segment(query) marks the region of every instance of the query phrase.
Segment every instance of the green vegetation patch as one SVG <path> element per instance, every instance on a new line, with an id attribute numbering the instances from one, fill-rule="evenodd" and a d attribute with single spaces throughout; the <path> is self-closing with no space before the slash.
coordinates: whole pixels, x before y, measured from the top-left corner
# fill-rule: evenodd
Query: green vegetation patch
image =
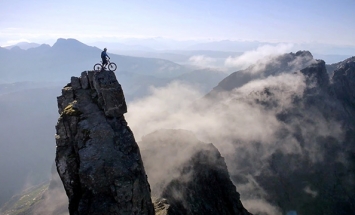
<path id="1" fill-rule="evenodd" d="M 30 208 L 34 205 L 38 203 L 42 200 L 42 196 L 47 189 L 48 189 L 49 183 L 45 183 L 38 186 L 30 188 L 25 191 L 21 194 L 14 196 L 9 202 L 5 204 L 3 208 L 6 208 L 4 212 L 4 214 L 11 215 L 15 215 L 22 214 L 26 211 L 30 210 Z"/>

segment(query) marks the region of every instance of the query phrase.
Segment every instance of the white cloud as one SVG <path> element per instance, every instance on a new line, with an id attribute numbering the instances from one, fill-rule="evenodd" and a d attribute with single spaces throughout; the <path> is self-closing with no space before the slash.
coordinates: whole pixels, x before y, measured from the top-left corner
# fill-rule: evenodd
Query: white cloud
<path id="1" fill-rule="evenodd" d="M 270 45 L 266 45 L 258 47 L 256 50 L 248 51 L 239 56 L 235 57 L 228 57 L 225 61 L 225 66 L 229 67 L 233 67 L 241 69 L 244 69 L 254 63 L 262 59 L 265 61 L 269 61 L 270 57 L 272 57 L 291 51 L 293 44 L 285 44 L 281 43 L 283 44 L 278 44 L 274 46 Z"/>
<path id="2" fill-rule="evenodd" d="M 258 214 L 277 215 L 282 215 L 282 213 L 277 207 L 272 205 L 266 201 L 262 199 L 250 199 L 246 200 L 242 200 L 242 202 L 245 208 L 247 208 L 249 212 L 251 212 L 254 214 Z"/>
<path id="3" fill-rule="evenodd" d="M 151 89 L 151 95 L 143 99 L 131 102 L 128 107 L 127 119 L 134 132 L 136 138 L 140 140 L 142 136 L 159 129 L 184 129 L 192 131 L 203 141 L 212 142 L 235 138 L 237 135 L 239 139 L 246 141 L 255 141 L 272 142 L 274 139 L 273 134 L 280 126 L 274 114 L 278 109 L 271 113 L 266 112 L 253 102 L 244 99 L 253 92 L 261 91 L 266 87 L 270 88 L 278 102 L 282 104 L 281 108 L 288 107 L 291 102 L 291 95 L 302 95 L 305 85 L 303 81 L 303 76 L 299 74 L 285 74 L 280 76 L 272 77 L 262 80 L 254 81 L 225 95 L 225 99 L 220 100 L 217 104 L 211 104 L 200 99 L 203 95 L 195 88 L 191 86 L 177 82 L 173 82 L 166 87 Z M 195 101 L 199 106 L 198 112 L 194 110 Z M 148 126 L 140 126 L 143 124 Z"/>
<path id="4" fill-rule="evenodd" d="M 213 58 L 207 56 L 201 55 L 195 55 L 191 57 L 190 56 L 189 61 L 190 63 L 195 66 L 203 68 L 208 67 L 213 67 L 213 66 L 216 62 L 217 61 Z"/>

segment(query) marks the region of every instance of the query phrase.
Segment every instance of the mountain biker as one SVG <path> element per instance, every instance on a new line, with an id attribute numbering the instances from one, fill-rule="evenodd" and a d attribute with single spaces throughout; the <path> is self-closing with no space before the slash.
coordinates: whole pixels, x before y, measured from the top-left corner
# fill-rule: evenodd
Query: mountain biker
<path id="1" fill-rule="evenodd" d="M 108 62 L 107 61 L 107 57 L 109 59 L 111 58 L 107 55 L 106 50 L 107 52 L 107 48 L 104 48 L 104 51 L 101 52 L 102 64 L 104 68 L 106 66 Z"/>

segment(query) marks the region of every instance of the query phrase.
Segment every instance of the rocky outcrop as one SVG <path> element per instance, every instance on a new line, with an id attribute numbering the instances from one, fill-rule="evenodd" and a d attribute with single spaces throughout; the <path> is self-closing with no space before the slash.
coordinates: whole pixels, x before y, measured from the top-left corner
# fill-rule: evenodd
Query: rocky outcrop
<path id="1" fill-rule="evenodd" d="M 200 142 L 192 132 L 181 130 L 161 130 L 145 136 L 141 144 L 143 157 L 146 167 L 144 168 L 139 149 L 123 115 L 127 110 L 123 92 L 113 73 L 108 71 L 99 72 L 83 72 L 80 78 L 72 77 L 71 82 L 63 88 L 62 95 L 58 97 L 58 105 L 60 116 L 56 127 L 57 131 L 56 140 L 57 145 L 56 160 L 56 166 L 69 200 L 69 214 L 136 214 L 183 215 L 203 214 L 248 215 L 242 204 L 238 193 L 230 178 L 224 159 L 213 145 Z M 155 197 L 153 206 L 150 196 L 150 187 L 147 180 L 145 168 L 152 184 L 152 191 Z"/>
<path id="2" fill-rule="evenodd" d="M 337 98 L 343 101 L 348 105 L 355 107 L 355 57 L 354 57 L 347 59 L 339 64 L 335 70 L 331 80 L 334 91 L 335 94 Z"/>
<path id="3" fill-rule="evenodd" d="M 82 73 L 80 78 L 72 77 L 70 83 L 62 89 L 62 95 L 57 98 L 60 117 L 56 126 L 56 166 L 69 200 L 69 214 L 74 215 L 130 214 L 151 215 L 155 213 L 150 196 L 150 189 L 138 146 L 130 129 L 123 115 L 127 110 L 123 91 L 113 72 L 107 71 L 96 72 L 90 71 Z"/>
<path id="4" fill-rule="evenodd" d="M 202 214 L 207 215 L 249 215 L 248 211 L 244 208 L 240 200 L 240 196 L 230 178 L 226 164 L 223 158 L 216 147 L 212 144 L 207 144 L 200 141 L 195 137 L 193 133 L 185 130 L 160 130 L 145 136 L 140 144 L 142 148 L 143 159 L 146 166 L 147 173 L 151 181 L 153 194 L 162 197 L 154 200 L 157 214 L 166 215 L 198 215 Z"/>
<path id="5" fill-rule="evenodd" d="M 162 197 L 168 200 L 170 204 L 169 215 L 196 215 L 200 214 L 209 215 L 213 215 L 217 214 L 222 215 L 250 215 L 243 206 L 240 200 L 240 196 L 230 178 L 224 159 L 212 143 L 207 145 L 201 145 L 199 150 L 193 155 L 191 159 L 182 166 L 180 176 L 169 183 L 163 192 Z"/>
<path id="6" fill-rule="evenodd" d="M 314 83 L 317 85 L 316 87 L 321 90 L 326 90 L 329 86 L 329 76 L 326 69 L 325 62 L 322 60 L 316 60 L 316 62 L 301 70 L 300 70 L 302 74 L 306 77 L 306 84 L 309 85 L 313 82 Z"/>

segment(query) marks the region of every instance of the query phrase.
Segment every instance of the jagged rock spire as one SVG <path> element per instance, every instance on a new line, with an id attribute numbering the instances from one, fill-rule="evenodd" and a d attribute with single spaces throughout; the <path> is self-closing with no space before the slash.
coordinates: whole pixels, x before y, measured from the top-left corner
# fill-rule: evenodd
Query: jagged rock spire
<path id="1" fill-rule="evenodd" d="M 60 116 L 56 128 L 56 166 L 69 200 L 69 214 L 74 215 L 125 214 L 154 215 L 154 209 L 150 194 L 150 189 L 138 146 L 130 129 L 127 125 L 123 114 L 127 112 L 127 107 L 122 89 L 113 72 L 107 71 L 96 72 L 91 71 L 82 73 L 80 78 L 72 77 L 70 83 L 62 89 L 62 95 L 57 98 Z"/>

